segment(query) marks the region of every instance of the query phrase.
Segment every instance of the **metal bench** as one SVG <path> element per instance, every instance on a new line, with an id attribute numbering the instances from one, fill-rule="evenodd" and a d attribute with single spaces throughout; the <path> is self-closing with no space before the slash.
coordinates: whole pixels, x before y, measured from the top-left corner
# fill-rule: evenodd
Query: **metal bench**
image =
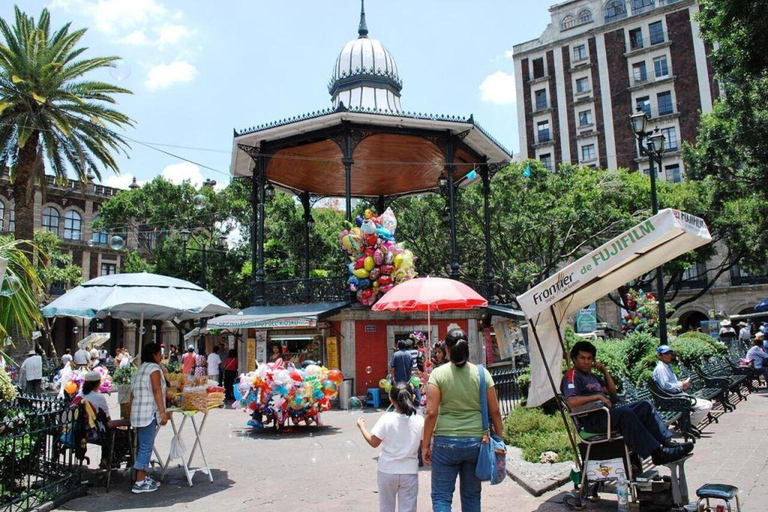
<path id="1" fill-rule="evenodd" d="M 720 403 L 726 412 L 735 410 L 735 406 L 729 403 L 729 389 L 731 384 L 729 380 L 721 377 L 708 377 L 689 369 L 684 365 L 680 363 L 679 367 L 682 379 L 690 378 L 691 385 L 688 390 L 688 394 L 696 398 L 700 398 L 705 400 L 716 401 Z"/>
<path id="2" fill-rule="evenodd" d="M 735 375 L 722 358 L 717 358 L 713 357 L 708 360 L 702 360 L 702 365 L 693 367 L 698 373 L 716 378 L 721 377 L 726 378 L 730 382 L 729 391 L 737 393 L 740 399 L 747 400 L 747 396 L 742 393 L 742 387 L 747 388 L 747 392 L 750 392 L 748 384 L 749 380 L 747 375 Z"/>
<path id="3" fill-rule="evenodd" d="M 660 413 L 664 410 L 677 411 L 681 414 L 677 424 L 686 441 L 690 438 L 694 441 L 702 435 L 697 425 L 693 425 L 691 421 L 691 414 L 695 399 L 686 393 L 670 393 L 660 388 L 654 380 L 650 380 L 647 384 L 648 389 L 653 397 L 653 401 Z M 718 420 L 709 414 L 708 419 L 716 421 Z"/>
<path id="4" fill-rule="evenodd" d="M 640 401 L 648 401 L 655 405 L 658 413 L 664 423 L 668 426 L 674 423 L 679 422 L 690 424 L 690 414 L 685 421 L 685 412 L 688 410 L 687 403 L 678 400 L 658 401 L 651 391 L 645 386 L 639 388 L 626 378 L 624 378 L 622 383 L 625 394 L 625 403 L 632 403 Z M 686 434 L 687 429 L 680 427 L 681 433 Z"/>

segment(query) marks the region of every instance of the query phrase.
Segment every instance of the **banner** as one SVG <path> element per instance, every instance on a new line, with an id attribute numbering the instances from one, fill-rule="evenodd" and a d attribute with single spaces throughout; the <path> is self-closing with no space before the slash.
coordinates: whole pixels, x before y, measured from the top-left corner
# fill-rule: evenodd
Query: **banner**
<path id="1" fill-rule="evenodd" d="M 259 330 L 255 332 L 256 349 L 256 353 L 255 357 L 256 361 L 260 364 L 266 364 L 267 360 L 267 331 L 263 330 Z"/>
<path id="2" fill-rule="evenodd" d="M 250 372 L 256 370 L 256 340 L 252 338 L 248 338 L 246 342 L 246 372 Z"/>
<path id="3" fill-rule="evenodd" d="M 524 342 L 522 331 L 518 323 L 512 320 L 504 320 L 493 323 L 500 359 L 507 359 L 527 353 Z"/>
<path id="4" fill-rule="evenodd" d="M 339 359 L 337 339 L 336 337 L 326 337 L 326 349 L 327 359 L 326 363 L 327 368 L 332 369 L 339 369 Z"/>

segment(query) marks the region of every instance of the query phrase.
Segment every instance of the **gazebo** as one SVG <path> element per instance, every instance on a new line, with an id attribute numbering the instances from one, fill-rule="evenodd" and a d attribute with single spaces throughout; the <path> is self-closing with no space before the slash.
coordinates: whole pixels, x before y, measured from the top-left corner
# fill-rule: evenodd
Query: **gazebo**
<path id="1" fill-rule="evenodd" d="M 405 112 L 400 107 L 401 80 L 393 57 L 378 40 L 369 38 L 363 5 L 357 38 L 347 43 L 336 60 L 328 87 L 333 107 L 235 132 L 231 171 L 235 177 L 252 178 L 254 216 L 257 220 L 253 256 L 255 305 L 322 300 L 342 300 L 344 281 L 310 281 L 308 264 L 303 279 L 288 283 L 268 281 L 264 269 L 264 203 L 276 188 L 296 195 L 305 208 L 305 253 L 309 253 L 310 210 L 314 200 L 329 197 L 344 198 L 347 219 L 351 221 L 352 199 L 364 199 L 375 205 L 380 214 L 395 197 L 442 191 L 448 196 L 451 250 L 450 277 L 460 278 L 456 243 L 455 188 L 466 186 L 478 176 L 482 181 L 485 200 L 486 281 L 479 291 L 490 300 L 493 275 L 490 263 L 490 251 L 488 198 L 491 178 L 496 169 L 512 160 L 509 152 L 475 122 L 474 118 Z"/>
<path id="2" fill-rule="evenodd" d="M 347 307 L 356 300 L 348 290 L 347 277 L 309 278 L 309 235 L 312 225 L 311 206 L 323 198 L 343 198 L 347 221 L 352 221 L 353 200 L 363 199 L 373 204 L 380 215 L 394 199 L 405 196 L 438 192 L 446 195 L 450 230 L 450 258 L 449 277 L 461 280 L 455 210 L 456 190 L 481 179 L 485 202 L 485 282 L 467 282 L 493 304 L 495 287 L 491 261 L 489 194 L 492 175 L 511 161 L 511 154 L 472 118 L 402 111 L 400 100 L 403 84 L 394 58 L 379 41 L 369 37 L 363 5 L 357 37 L 345 45 L 336 59 L 328 88 L 332 107 L 235 132 L 231 165 L 233 177 L 252 181 L 254 215 L 252 264 L 254 271 L 253 306 L 231 324 L 215 319 L 208 324 L 224 329 L 236 324 L 238 329 L 249 329 L 245 358 L 250 363 L 252 352 L 259 360 L 277 345 L 289 359 L 314 350 L 321 343 L 324 364 L 340 368 L 346 377 L 355 379 L 358 395 L 383 376 L 394 341 L 417 331 L 430 331 L 433 340 L 454 324 L 468 331 L 476 360 L 483 356 L 483 343 L 476 325 L 483 312 L 447 312 L 434 316 L 431 327 L 421 313 L 374 312 L 367 308 Z M 304 242 L 305 262 L 303 278 L 284 281 L 269 280 L 265 274 L 264 247 L 265 202 L 277 189 L 296 195 L 304 208 Z M 309 329 L 296 328 L 293 313 L 299 316 Z"/>

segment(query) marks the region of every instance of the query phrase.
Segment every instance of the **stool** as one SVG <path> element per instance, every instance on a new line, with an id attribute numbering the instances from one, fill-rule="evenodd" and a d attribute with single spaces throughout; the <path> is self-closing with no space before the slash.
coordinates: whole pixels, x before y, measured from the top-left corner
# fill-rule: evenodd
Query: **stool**
<path id="1" fill-rule="evenodd" d="M 724 484 L 705 484 L 696 491 L 698 497 L 697 506 L 698 511 L 712 512 L 709 499 L 716 499 L 724 501 L 727 509 L 730 512 L 732 511 L 730 501 L 735 498 L 736 504 L 736 512 L 740 512 L 740 504 L 738 496 L 738 489 L 736 486 Z M 706 501 L 706 508 L 702 509 L 702 501 Z"/>
<path id="2" fill-rule="evenodd" d="M 688 503 L 688 494 L 687 481 L 685 473 L 685 462 L 693 455 L 689 455 L 664 465 L 670 470 L 671 476 L 671 487 L 674 505 L 681 506 Z"/>
<path id="3" fill-rule="evenodd" d="M 380 388 L 370 388 L 366 390 L 366 405 L 372 405 L 375 409 L 380 407 Z"/>
<path id="4" fill-rule="evenodd" d="M 111 481 L 111 475 L 113 468 L 113 459 L 115 448 L 116 435 L 118 430 L 125 431 L 128 438 L 130 456 L 128 460 L 131 467 L 135 460 L 135 434 L 132 428 L 129 420 L 122 419 L 109 421 L 107 425 L 109 436 L 109 453 L 107 466 L 106 487 L 106 492 L 109 492 Z M 121 454 L 123 457 L 127 454 Z M 118 469 L 119 463 L 123 461 L 118 461 Z"/>

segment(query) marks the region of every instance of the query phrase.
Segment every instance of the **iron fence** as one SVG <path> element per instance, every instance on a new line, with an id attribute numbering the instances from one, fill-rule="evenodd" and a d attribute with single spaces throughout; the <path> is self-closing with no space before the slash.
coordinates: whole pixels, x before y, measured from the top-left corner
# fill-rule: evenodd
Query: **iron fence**
<path id="1" fill-rule="evenodd" d="M 46 503 L 61 504 L 81 487 L 79 467 L 72 451 L 65 446 L 63 436 L 74 425 L 75 413 L 69 409 L 67 401 L 44 395 L 28 395 L 21 395 L 13 402 L 0 404 L 0 512 L 21 512 L 37 508 Z"/>
<path id="2" fill-rule="evenodd" d="M 268 281 L 264 283 L 264 294 L 267 305 L 282 305 L 299 304 L 315 302 L 337 302 L 348 300 L 350 295 L 348 290 L 347 277 L 329 277 L 323 278 L 296 279 L 275 281 Z"/>
<path id="3" fill-rule="evenodd" d="M 496 389 L 502 416 L 502 418 L 506 418 L 514 408 L 521 404 L 525 394 L 520 385 L 520 377 L 528 373 L 528 367 L 515 368 L 510 365 L 506 366 L 488 368 L 493 378 Z"/>

